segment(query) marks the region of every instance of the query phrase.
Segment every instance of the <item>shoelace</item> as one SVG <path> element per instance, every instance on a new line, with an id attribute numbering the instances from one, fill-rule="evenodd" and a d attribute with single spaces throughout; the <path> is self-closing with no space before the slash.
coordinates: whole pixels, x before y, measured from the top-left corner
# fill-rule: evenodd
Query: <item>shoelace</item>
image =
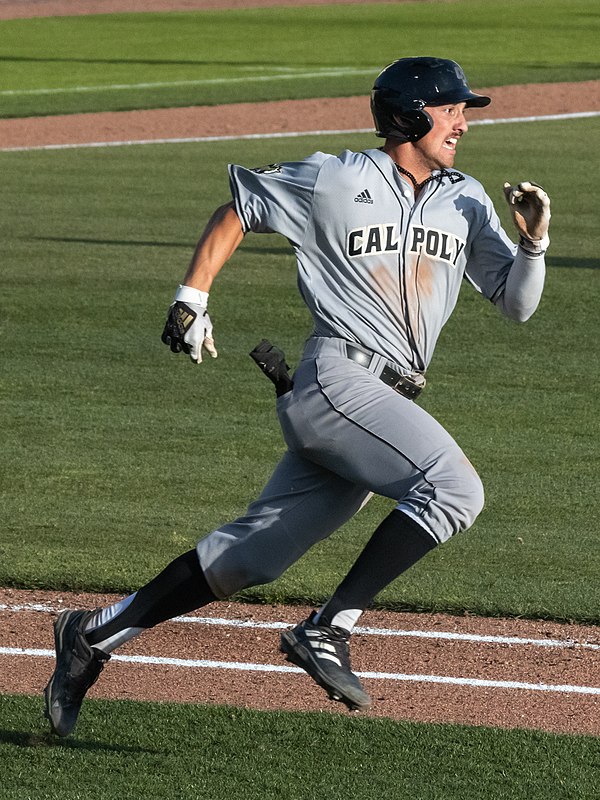
<path id="1" fill-rule="evenodd" d="M 335 626 L 326 626 L 318 625 L 313 627 L 319 634 L 319 638 L 315 641 L 321 641 L 326 642 L 334 646 L 338 657 L 344 666 L 350 669 L 349 642 L 349 633 L 342 628 Z"/>

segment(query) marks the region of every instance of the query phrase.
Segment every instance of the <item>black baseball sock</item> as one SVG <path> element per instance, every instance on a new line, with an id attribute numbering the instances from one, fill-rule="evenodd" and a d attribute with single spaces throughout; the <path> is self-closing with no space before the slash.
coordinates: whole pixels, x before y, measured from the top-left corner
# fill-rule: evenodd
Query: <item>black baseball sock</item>
<path id="1" fill-rule="evenodd" d="M 199 563 L 196 550 L 193 549 L 174 560 L 156 577 L 125 601 L 113 607 L 115 613 L 111 616 L 111 609 L 99 610 L 86 626 L 85 637 L 92 646 L 114 639 L 120 643 L 125 640 L 117 635 L 128 629 L 137 630 L 151 628 L 159 623 L 201 607 L 217 599 L 208 584 Z"/>
<path id="2" fill-rule="evenodd" d="M 377 528 L 347 575 L 318 614 L 317 622 L 327 625 L 337 625 L 351 630 L 361 611 L 366 608 L 380 591 L 435 547 L 436 542 L 421 526 L 396 508 Z"/>

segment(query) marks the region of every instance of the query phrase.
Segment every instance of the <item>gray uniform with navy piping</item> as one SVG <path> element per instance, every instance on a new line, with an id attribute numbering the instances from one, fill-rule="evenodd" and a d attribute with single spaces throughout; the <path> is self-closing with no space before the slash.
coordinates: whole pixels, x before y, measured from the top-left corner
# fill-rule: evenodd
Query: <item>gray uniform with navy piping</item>
<path id="1" fill-rule="evenodd" d="M 254 170 L 230 166 L 230 181 L 236 209 L 246 232 L 275 232 L 287 237 L 297 256 L 299 288 L 314 321 L 314 333 L 308 340 L 290 392 L 277 399 L 277 410 L 288 449 L 264 490 L 243 517 L 216 530 L 197 543 L 200 563 L 215 595 L 225 597 L 244 587 L 273 580 L 315 543 L 329 535 L 358 511 L 372 492 L 395 499 L 403 512 L 419 523 L 437 543 L 470 526 L 483 506 L 483 486 L 474 468 L 451 436 L 430 414 L 388 384 L 406 375 L 419 385 L 430 361 L 441 329 L 454 308 L 464 277 L 486 298 L 502 307 L 507 276 L 516 258 L 524 258 L 502 229 L 492 204 L 480 183 L 461 172 L 437 171 L 417 196 L 386 153 L 375 149 L 358 153 L 346 151 L 337 156 L 317 152 L 305 160 Z"/>

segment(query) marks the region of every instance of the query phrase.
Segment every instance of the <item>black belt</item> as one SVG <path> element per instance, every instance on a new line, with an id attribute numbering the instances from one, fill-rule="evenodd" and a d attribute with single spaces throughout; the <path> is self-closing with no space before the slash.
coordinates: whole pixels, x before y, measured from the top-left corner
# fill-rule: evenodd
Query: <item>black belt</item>
<path id="1" fill-rule="evenodd" d="M 425 386 L 425 376 L 420 373 L 413 373 L 409 375 L 404 375 L 393 368 L 386 364 L 378 377 L 387 385 L 400 394 L 412 400 L 416 399 L 420 394 Z M 346 343 L 346 350 L 348 358 L 365 367 L 369 368 L 374 353 L 366 349 L 350 343 Z"/>

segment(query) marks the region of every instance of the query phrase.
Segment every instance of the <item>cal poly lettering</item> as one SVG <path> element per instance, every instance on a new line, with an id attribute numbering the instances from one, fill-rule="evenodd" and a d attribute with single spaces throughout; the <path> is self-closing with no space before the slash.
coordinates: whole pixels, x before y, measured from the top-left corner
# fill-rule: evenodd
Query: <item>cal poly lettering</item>
<path id="1" fill-rule="evenodd" d="M 348 235 L 347 244 L 347 253 L 350 257 L 354 257 L 385 252 L 397 252 L 399 246 L 396 223 L 386 224 L 368 226 L 352 230 Z"/>
<path id="2" fill-rule="evenodd" d="M 410 230 L 409 234 L 410 238 L 410 251 L 415 253 L 422 252 L 437 259 L 445 261 L 455 267 L 459 257 L 467 242 L 452 234 L 433 228 L 426 228 L 418 226 L 413 226 Z"/>
<path id="3" fill-rule="evenodd" d="M 422 252 L 436 259 L 445 261 L 455 267 L 459 257 L 464 249 L 466 242 L 455 235 L 433 228 L 427 228 L 419 226 L 412 226 L 409 231 L 409 252 L 417 253 Z M 400 241 L 398 236 L 396 223 L 383 224 L 367 226 L 355 229 L 349 232 L 347 240 L 347 253 L 349 257 L 355 257 L 372 255 L 389 252 L 398 252 L 400 247 Z"/>

